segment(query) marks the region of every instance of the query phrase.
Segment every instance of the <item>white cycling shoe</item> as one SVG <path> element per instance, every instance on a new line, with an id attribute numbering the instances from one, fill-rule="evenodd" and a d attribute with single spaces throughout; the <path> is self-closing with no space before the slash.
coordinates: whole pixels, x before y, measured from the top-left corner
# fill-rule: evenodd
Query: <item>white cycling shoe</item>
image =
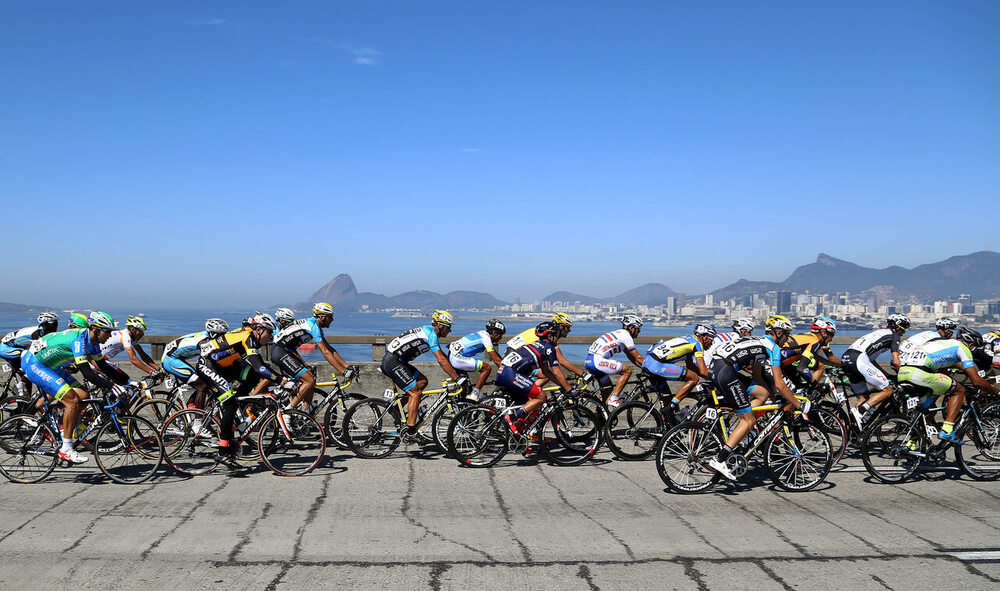
<path id="1" fill-rule="evenodd" d="M 735 481 L 736 479 L 726 463 L 720 461 L 715 458 L 713 458 L 708 461 L 708 466 L 726 478 L 731 481 Z"/>
<path id="2" fill-rule="evenodd" d="M 73 449 L 66 451 L 59 450 L 58 457 L 61 460 L 76 464 L 84 463 L 88 461 L 89 457 L 80 453 Z"/>

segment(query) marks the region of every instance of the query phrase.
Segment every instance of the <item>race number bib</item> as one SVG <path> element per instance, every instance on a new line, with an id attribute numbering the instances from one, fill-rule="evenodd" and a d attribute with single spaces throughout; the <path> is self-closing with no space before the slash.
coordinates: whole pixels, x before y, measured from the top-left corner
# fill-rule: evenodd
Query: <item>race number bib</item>
<path id="1" fill-rule="evenodd" d="M 32 341 L 29 347 L 29 351 L 33 354 L 37 354 L 43 350 L 47 347 L 47 343 L 41 339 L 37 339 L 39 340 Z"/>
<path id="2" fill-rule="evenodd" d="M 588 352 L 588 354 L 599 354 L 601 351 L 601 347 L 602 349 L 600 342 L 595 342 L 589 347 Z"/>
<path id="3" fill-rule="evenodd" d="M 654 356 L 663 359 L 671 358 L 670 357 L 673 352 L 673 349 L 665 343 L 662 343 L 654 348 L 652 352 Z"/>
<path id="4" fill-rule="evenodd" d="M 518 363 L 523 359 L 521 355 L 515 351 L 512 351 L 505 356 L 502 361 L 502 364 L 508 366 L 512 366 Z"/>

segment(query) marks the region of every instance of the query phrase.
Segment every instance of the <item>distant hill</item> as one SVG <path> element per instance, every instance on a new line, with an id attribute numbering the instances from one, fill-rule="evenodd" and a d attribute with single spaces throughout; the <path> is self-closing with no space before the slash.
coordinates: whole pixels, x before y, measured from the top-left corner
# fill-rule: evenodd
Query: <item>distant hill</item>
<path id="1" fill-rule="evenodd" d="M 415 290 L 392 296 L 388 296 L 370 292 L 358 292 L 352 278 L 347 274 L 340 274 L 318 290 L 306 301 L 299 303 L 296 307 L 300 309 L 309 309 L 314 301 L 326 301 L 334 305 L 335 309 L 354 311 L 366 306 L 373 309 L 392 308 L 437 309 L 481 309 L 506 304 L 488 293 L 469 291 L 455 291 L 444 294 L 426 290 Z"/>
<path id="2" fill-rule="evenodd" d="M 563 291 L 559 291 L 542 298 L 542 301 L 553 302 L 557 301 L 568 302 L 579 302 L 585 305 L 590 305 L 604 303 L 617 303 L 629 305 L 661 305 L 667 303 L 667 298 L 677 295 L 672 289 L 660 283 L 649 283 L 611 297 L 599 298 Z"/>
<path id="3" fill-rule="evenodd" d="M 737 280 L 737 282 L 716 290 L 710 293 L 714 296 L 716 300 L 723 300 L 742 297 L 746 295 L 757 294 L 763 294 L 769 291 L 786 290 L 786 284 L 778 282 L 756 281 L 751 281 L 744 279 Z"/>
<path id="4" fill-rule="evenodd" d="M 352 278 L 347 274 L 339 274 L 333 279 L 314 293 L 309 298 L 309 302 L 327 302 L 333 304 L 349 301 L 357 297 L 358 293 Z"/>
<path id="5" fill-rule="evenodd" d="M 5 302 L 0 302 L 0 313 L 39 313 L 45 311 L 52 310 L 52 308 L 47 306 L 27 305 Z"/>
<path id="6" fill-rule="evenodd" d="M 593 305 L 602 301 L 598 298 L 577 294 L 565 291 L 558 291 L 543 297 L 541 301 L 554 302 L 560 301 L 563 302 L 579 302 L 585 305 Z"/>

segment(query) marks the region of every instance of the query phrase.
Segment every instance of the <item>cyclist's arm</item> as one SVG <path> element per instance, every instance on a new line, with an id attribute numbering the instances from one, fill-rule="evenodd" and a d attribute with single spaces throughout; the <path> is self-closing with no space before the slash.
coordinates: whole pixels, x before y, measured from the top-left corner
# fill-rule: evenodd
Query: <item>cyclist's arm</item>
<path id="1" fill-rule="evenodd" d="M 576 367 L 576 366 L 566 359 L 562 352 L 560 347 L 555 347 L 556 354 L 556 358 L 560 366 L 577 376 L 581 376 L 582 378 L 584 372 Z"/>
<path id="2" fill-rule="evenodd" d="M 492 350 L 487 353 L 491 362 L 499 369 L 502 364 L 502 359 L 495 350 Z"/>
<path id="3" fill-rule="evenodd" d="M 317 341 L 317 346 L 323 356 L 330 365 L 334 367 L 336 371 L 342 374 L 346 371 L 347 365 L 340 354 L 330 346 L 325 340 Z"/>
<path id="4" fill-rule="evenodd" d="M 141 348 L 137 343 L 135 347 L 125 346 L 125 350 L 132 364 L 148 374 L 152 374 L 157 371 L 157 367 Z M 140 361 L 140 357 L 144 358 Z"/>
<path id="5" fill-rule="evenodd" d="M 974 366 L 963 369 L 966 375 L 974 386 L 991 394 L 996 395 L 998 392 L 997 387 L 983 378 L 979 376 L 977 367 Z"/>
<path id="6" fill-rule="evenodd" d="M 253 353 L 244 358 L 258 376 L 266 380 L 270 383 L 279 382 L 284 383 L 285 379 L 278 376 L 263 360 L 259 353 Z"/>
<path id="7" fill-rule="evenodd" d="M 560 386 L 563 390 L 568 391 L 572 389 L 561 371 L 554 371 L 546 362 L 539 362 L 539 372 L 547 378 Z"/>
<path id="8" fill-rule="evenodd" d="M 706 364 L 703 357 L 695 357 L 696 367 L 692 369 L 701 377 L 707 379 L 709 378 L 709 372 Z M 690 358 L 689 361 L 690 364 Z"/>
<path id="9" fill-rule="evenodd" d="M 892 353 L 892 357 L 891 366 L 898 371 L 901 365 L 900 356 L 897 350 Z"/>
<path id="10" fill-rule="evenodd" d="M 775 389 L 784 398 L 796 409 L 802 406 L 800 402 L 784 382 L 781 368 L 780 365 L 772 365 L 771 367 Z"/>
<path id="11" fill-rule="evenodd" d="M 459 380 L 459 376 L 457 372 L 453 367 L 447 357 L 440 349 L 434 350 L 434 354 L 440 366 L 451 379 L 456 381 Z"/>
<path id="12" fill-rule="evenodd" d="M 632 349 L 627 351 L 626 352 L 627 357 L 631 360 L 634 365 L 641 367 L 644 361 L 643 357 L 636 349 Z"/>

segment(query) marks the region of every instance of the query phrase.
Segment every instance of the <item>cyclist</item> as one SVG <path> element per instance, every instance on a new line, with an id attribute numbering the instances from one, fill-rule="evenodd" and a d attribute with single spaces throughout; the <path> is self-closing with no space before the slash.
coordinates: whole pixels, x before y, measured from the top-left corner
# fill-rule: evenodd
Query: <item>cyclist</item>
<path id="1" fill-rule="evenodd" d="M 715 329 L 710 325 L 697 325 L 693 332 L 693 336 L 679 337 L 661 341 L 649 347 L 641 367 L 653 375 L 669 381 L 684 381 L 671 399 L 670 410 L 676 415 L 681 402 L 702 378 L 709 378 L 710 374 L 704 359 L 704 350 L 710 346 L 717 337 Z M 684 366 L 679 365 L 683 360 Z"/>
<path id="2" fill-rule="evenodd" d="M 887 328 L 877 330 L 861 337 L 852 343 L 842 358 L 842 367 L 849 380 L 852 391 L 859 396 L 858 405 L 850 410 L 859 427 L 868 419 L 870 410 L 892 394 L 892 390 L 889 380 L 876 362 L 878 357 L 888 349 L 891 353 L 891 365 L 898 370 L 900 363 L 899 351 L 901 338 L 910 325 L 910 321 L 906 316 L 899 314 L 891 314 L 886 321 Z M 872 389 L 877 390 L 872 394 L 868 395 Z"/>
<path id="3" fill-rule="evenodd" d="M 73 463 L 86 462 L 89 458 L 73 449 L 75 432 L 82 406 L 82 401 L 88 397 L 86 389 L 71 375 L 70 371 L 79 371 L 84 379 L 101 388 L 109 389 L 118 396 L 126 396 L 128 391 L 122 386 L 126 384 L 137 386 L 125 373 L 108 363 L 102 356 L 100 345 L 107 341 L 115 327 L 115 322 L 109 314 L 94 311 L 88 319 L 89 329 L 71 329 L 46 335 L 35 341 L 21 356 L 22 367 L 30 380 L 40 388 L 50 400 L 61 402 L 64 407 L 62 445 L 58 455 L 59 459 Z M 93 370 L 92 361 L 100 371 Z"/>
<path id="4" fill-rule="evenodd" d="M 556 346 L 562 332 L 554 322 L 542 322 L 534 328 L 536 340 L 515 350 L 508 350 L 505 355 L 496 382 L 510 393 L 515 403 L 522 405 L 505 418 L 515 434 L 521 434 L 521 423 L 524 418 L 537 409 L 546 401 L 547 395 L 533 376 L 536 372 L 555 383 L 568 392 L 571 389 L 563 374 L 553 369 L 556 358 Z"/>
<path id="5" fill-rule="evenodd" d="M 535 333 L 535 328 L 529 328 L 509 340 L 505 352 L 516 350 L 524 345 L 536 342 L 538 338 Z M 572 319 L 568 314 L 562 313 L 557 313 L 553 315 L 551 322 L 556 325 L 559 330 L 559 338 L 565 338 L 570 333 L 573 323 Z M 556 359 L 557 363 L 553 366 L 559 366 L 564 368 L 571 373 L 579 377 L 583 376 L 584 372 L 578 368 L 565 357 L 562 352 L 560 347 L 556 345 Z M 542 386 L 548 381 L 543 377 L 538 385 Z"/>
<path id="6" fill-rule="evenodd" d="M 782 365 L 785 370 L 784 374 L 786 378 L 797 378 L 801 384 L 815 384 L 821 378 L 827 365 L 841 366 L 841 360 L 835 356 L 829 346 L 837 330 L 836 322 L 831 318 L 823 316 L 818 316 L 813 321 L 810 328 L 811 332 L 806 334 L 792 335 L 783 351 Z"/>
<path id="7" fill-rule="evenodd" d="M 918 348 L 931 340 L 952 338 L 955 330 L 959 326 L 959 321 L 946 317 L 942 317 L 935 320 L 935 330 L 929 330 L 921 332 L 909 337 L 900 344 L 900 356 Z"/>
<path id="8" fill-rule="evenodd" d="M 295 321 L 295 316 L 294 311 L 289 308 L 283 307 L 278 307 L 275 312 L 274 318 L 279 328 L 279 332 Z M 275 341 L 277 338 L 277 333 L 275 336 Z"/>
<path id="9" fill-rule="evenodd" d="M 949 368 L 961 368 L 974 386 L 993 395 L 997 394 L 997 387 L 979 376 L 972 352 L 985 346 L 982 336 L 976 331 L 962 326 L 957 332 L 955 339 L 947 338 L 932 339 L 904 354 L 898 376 L 899 383 L 911 383 L 934 396 L 950 395 L 945 410 L 945 420 L 937 436 L 942 440 L 954 443 L 961 443 L 954 435 L 954 422 L 958 418 L 964 399 L 965 388 L 943 371 Z"/>
<path id="10" fill-rule="evenodd" d="M 235 458 L 236 450 L 233 441 L 233 425 L 239 397 L 246 395 L 256 383 L 250 376 L 251 370 L 266 384 L 274 382 L 284 383 L 286 379 L 278 376 L 262 359 L 259 349 L 269 343 L 278 325 L 269 314 L 256 314 L 250 318 L 250 326 L 227 332 L 202 344 L 195 372 L 212 387 L 223 410 L 219 430 L 220 447 L 218 455 L 219 462 L 232 469 L 240 468 Z M 235 380 L 240 380 L 239 386 L 235 390 L 231 383 Z"/>
<path id="11" fill-rule="evenodd" d="M 784 382 L 781 367 L 781 347 L 785 345 L 794 326 L 786 316 L 775 315 L 768 318 L 766 324 L 767 335 L 763 337 L 752 337 L 730 342 L 719 350 L 711 368 L 714 384 L 732 406 L 740 420 L 716 457 L 708 461 L 708 465 L 729 480 L 736 480 L 726 462 L 733 450 L 756 423 L 756 417 L 751 408 L 762 404 L 774 388 L 786 401 L 785 412 L 800 408 L 804 415 L 808 416 L 809 404 L 800 402 Z M 765 373 L 765 367 L 770 369 L 772 380 Z"/>
<path id="12" fill-rule="evenodd" d="M 69 319 L 68 328 L 88 328 L 88 315 L 76 312 L 69 312 Z"/>
<path id="13" fill-rule="evenodd" d="M 590 346 L 584 367 L 596 377 L 601 391 L 605 396 L 605 403 L 610 407 L 620 406 L 619 396 L 632 373 L 631 368 L 611 358 L 617 353 L 623 352 L 634 365 L 641 367 L 643 363 L 643 357 L 635 348 L 634 339 L 638 337 L 644 322 L 636 315 L 624 315 L 621 321 L 622 328 L 603 334 Z M 612 389 L 612 374 L 618 377 Z"/>
<path id="14" fill-rule="evenodd" d="M 731 325 L 734 332 L 717 333 L 709 348 L 707 348 L 704 355 L 706 367 L 710 369 L 717 351 L 728 342 L 752 336 L 753 331 L 756 327 L 752 319 L 746 317 L 742 317 L 734 320 Z"/>
<path id="15" fill-rule="evenodd" d="M 165 347 L 161 362 L 162 367 L 165 371 L 179 379 L 182 384 L 191 385 L 195 390 L 188 399 L 187 403 L 188 407 L 205 409 L 205 395 L 209 386 L 196 372 L 195 366 L 200 355 L 200 346 L 210 339 L 217 338 L 229 331 L 228 323 L 220 318 L 211 318 L 205 321 L 205 331 L 184 335 L 168 343 Z"/>
<path id="16" fill-rule="evenodd" d="M 155 373 L 161 369 L 146 353 L 138 343 L 144 335 L 147 325 L 143 318 L 131 315 L 127 319 L 125 328 L 113 331 L 111 337 L 101 345 L 101 351 L 104 358 L 109 360 L 114 358 L 124 350 L 127 354 L 129 359 L 134 366 L 150 375 Z"/>
<path id="17" fill-rule="evenodd" d="M 339 353 L 327 343 L 323 330 L 332 324 L 335 309 L 328 303 L 320 302 L 313 305 L 313 317 L 296 320 L 288 324 L 275 336 L 270 355 L 271 361 L 277 366 L 280 373 L 289 378 L 300 380 L 298 391 L 286 408 L 294 408 L 304 402 L 308 413 L 316 411 L 312 404 L 316 383 L 316 375 L 308 367 L 297 352 L 297 348 L 306 343 L 314 343 L 325 359 L 338 373 L 344 374 L 347 379 L 352 379 L 357 373 L 356 368 L 350 368 Z"/>
<path id="18" fill-rule="evenodd" d="M 478 401 L 481 389 L 490 375 L 492 368 L 484 361 L 487 356 L 499 370 L 502 360 L 494 348 L 506 332 L 506 327 L 500 320 L 492 319 L 485 324 L 485 329 L 471 333 L 452 343 L 449 348 L 449 362 L 459 372 L 469 372 L 478 371 L 479 375 L 469 397 Z M 484 360 L 479 360 L 474 357 L 484 351 Z"/>
<path id="19" fill-rule="evenodd" d="M 388 344 L 380 364 L 380 371 L 392 380 L 397 387 L 408 394 L 406 424 L 402 434 L 404 438 L 412 438 L 416 433 L 415 427 L 419 413 L 419 401 L 428 383 L 427 378 L 410 363 L 414 358 L 432 351 L 438 363 L 448 376 L 455 382 L 450 388 L 465 389 L 469 382 L 468 378 L 459 376 L 440 347 L 439 338 L 447 336 L 455 319 L 448 311 L 438 310 L 432 314 L 432 323 L 405 331 Z"/>
<path id="20" fill-rule="evenodd" d="M 992 354 L 992 367 L 995 372 L 1000 370 L 1000 329 L 988 332 L 983 335 L 987 352 Z"/>
<path id="21" fill-rule="evenodd" d="M 24 396 L 30 395 L 31 383 L 21 370 L 21 354 L 30 347 L 31 342 L 45 335 L 55 332 L 58 328 L 58 315 L 52 312 L 45 312 L 38 315 L 37 320 L 37 325 L 27 327 L 8 333 L 0 339 L 0 357 L 10 365 L 13 372 L 18 375 L 15 383 L 19 393 Z"/>

